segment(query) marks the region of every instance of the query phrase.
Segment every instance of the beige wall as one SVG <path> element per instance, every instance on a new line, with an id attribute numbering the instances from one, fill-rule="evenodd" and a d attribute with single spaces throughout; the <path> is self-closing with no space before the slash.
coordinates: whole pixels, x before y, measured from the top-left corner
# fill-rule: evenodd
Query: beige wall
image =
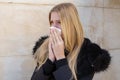
<path id="1" fill-rule="evenodd" d="M 1 18 L 0 25 L 0 69 L 1 67 L 0 76 L 0 80 L 30 80 L 30 78 L 34 69 L 35 65 L 34 58 L 33 60 L 32 53 L 32 49 L 36 40 L 42 35 L 44 35 L 48 34 L 49 30 L 48 29 L 49 26 L 48 21 L 48 13 L 51 8 L 56 4 L 62 2 L 71 2 L 75 4 L 76 5 L 79 12 L 81 21 L 84 29 L 85 31 L 85 36 L 88 37 L 95 42 L 101 45 L 101 47 L 105 48 L 109 50 L 112 56 L 112 62 L 110 68 L 105 72 L 100 73 L 95 75 L 94 80 L 119 80 L 120 76 L 119 77 L 120 71 L 120 67 L 119 69 L 120 61 L 120 11 L 120 0 L 0 0 L 0 20 Z"/>

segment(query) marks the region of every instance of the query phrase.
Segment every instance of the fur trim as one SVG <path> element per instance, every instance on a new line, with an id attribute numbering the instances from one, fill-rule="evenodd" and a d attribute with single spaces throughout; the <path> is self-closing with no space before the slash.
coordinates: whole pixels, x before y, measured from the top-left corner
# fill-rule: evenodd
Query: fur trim
<path id="1" fill-rule="evenodd" d="M 104 49 L 101 49 L 97 44 L 93 43 L 89 43 L 87 49 L 86 50 L 86 54 L 88 54 L 88 59 L 92 67 L 93 67 L 95 72 L 98 72 L 103 71 L 107 69 L 110 63 L 111 59 L 111 57 L 108 51 Z"/>
<path id="2" fill-rule="evenodd" d="M 41 46 L 44 41 L 44 40 L 48 38 L 48 36 L 42 36 L 35 44 L 34 48 L 33 46 L 33 52 L 32 50 L 33 56 L 34 54 L 39 47 Z"/>

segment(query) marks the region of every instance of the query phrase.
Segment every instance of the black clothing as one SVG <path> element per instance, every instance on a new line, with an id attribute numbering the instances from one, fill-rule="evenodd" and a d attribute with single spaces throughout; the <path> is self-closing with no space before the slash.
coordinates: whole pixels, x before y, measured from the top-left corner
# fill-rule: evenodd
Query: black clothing
<path id="1" fill-rule="evenodd" d="M 76 72 L 77 78 L 79 80 L 92 80 L 93 77 L 95 72 L 98 72 L 103 71 L 107 69 L 110 63 L 111 59 L 110 55 L 108 51 L 99 47 L 97 44 L 93 43 L 87 38 L 85 38 L 80 51 L 77 59 L 77 74 Z M 66 58 L 56 61 L 53 63 L 48 59 L 42 66 L 38 71 L 36 66 L 36 68 L 31 78 L 31 80 L 75 80 L 73 79 L 72 78 L 72 73 L 68 65 L 67 59 Z M 48 36 L 43 36 L 45 37 L 41 37 L 36 43 L 33 49 L 33 55 L 34 55 L 36 51 Z M 69 54 L 68 53 L 67 49 L 66 51 L 65 49 L 65 55 Z"/>

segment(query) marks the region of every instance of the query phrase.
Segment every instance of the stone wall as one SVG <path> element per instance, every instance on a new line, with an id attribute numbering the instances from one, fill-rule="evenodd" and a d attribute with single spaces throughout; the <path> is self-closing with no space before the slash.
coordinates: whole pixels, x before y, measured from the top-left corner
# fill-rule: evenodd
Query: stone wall
<path id="1" fill-rule="evenodd" d="M 0 0 L 0 20 L 1 18 L 0 25 L 0 65 L 1 69 L 0 74 L 0 80 L 30 80 L 30 78 L 34 69 L 35 65 L 34 58 L 33 60 L 32 53 L 32 49 L 34 45 L 36 40 L 38 40 L 42 35 L 46 35 L 49 33 L 48 26 L 49 28 L 48 18 L 48 14 L 50 9 L 56 4 L 63 2 L 71 2 L 75 4 L 78 10 L 80 17 L 81 22 L 83 26 L 85 32 L 85 36 L 89 38 L 100 45 L 101 45 L 101 47 L 109 50 L 111 54 L 112 58 L 112 62 L 109 69 L 105 72 L 99 73 L 95 75 L 94 80 L 119 80 L 120 76 L 119 77 L 120 71 L 120 67 L 119 69 L 120 61 L 120 26 L 120 0 Z"/>

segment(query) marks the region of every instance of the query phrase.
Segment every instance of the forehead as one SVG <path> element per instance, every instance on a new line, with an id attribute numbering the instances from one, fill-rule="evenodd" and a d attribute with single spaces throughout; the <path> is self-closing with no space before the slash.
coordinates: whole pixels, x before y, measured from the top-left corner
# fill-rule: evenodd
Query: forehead
<path id="1" fill-rule="evenodd" d="M 60 20 L 60 18 L 57 12 L 52 12 L 51 15 L 51 20 Z"/>

